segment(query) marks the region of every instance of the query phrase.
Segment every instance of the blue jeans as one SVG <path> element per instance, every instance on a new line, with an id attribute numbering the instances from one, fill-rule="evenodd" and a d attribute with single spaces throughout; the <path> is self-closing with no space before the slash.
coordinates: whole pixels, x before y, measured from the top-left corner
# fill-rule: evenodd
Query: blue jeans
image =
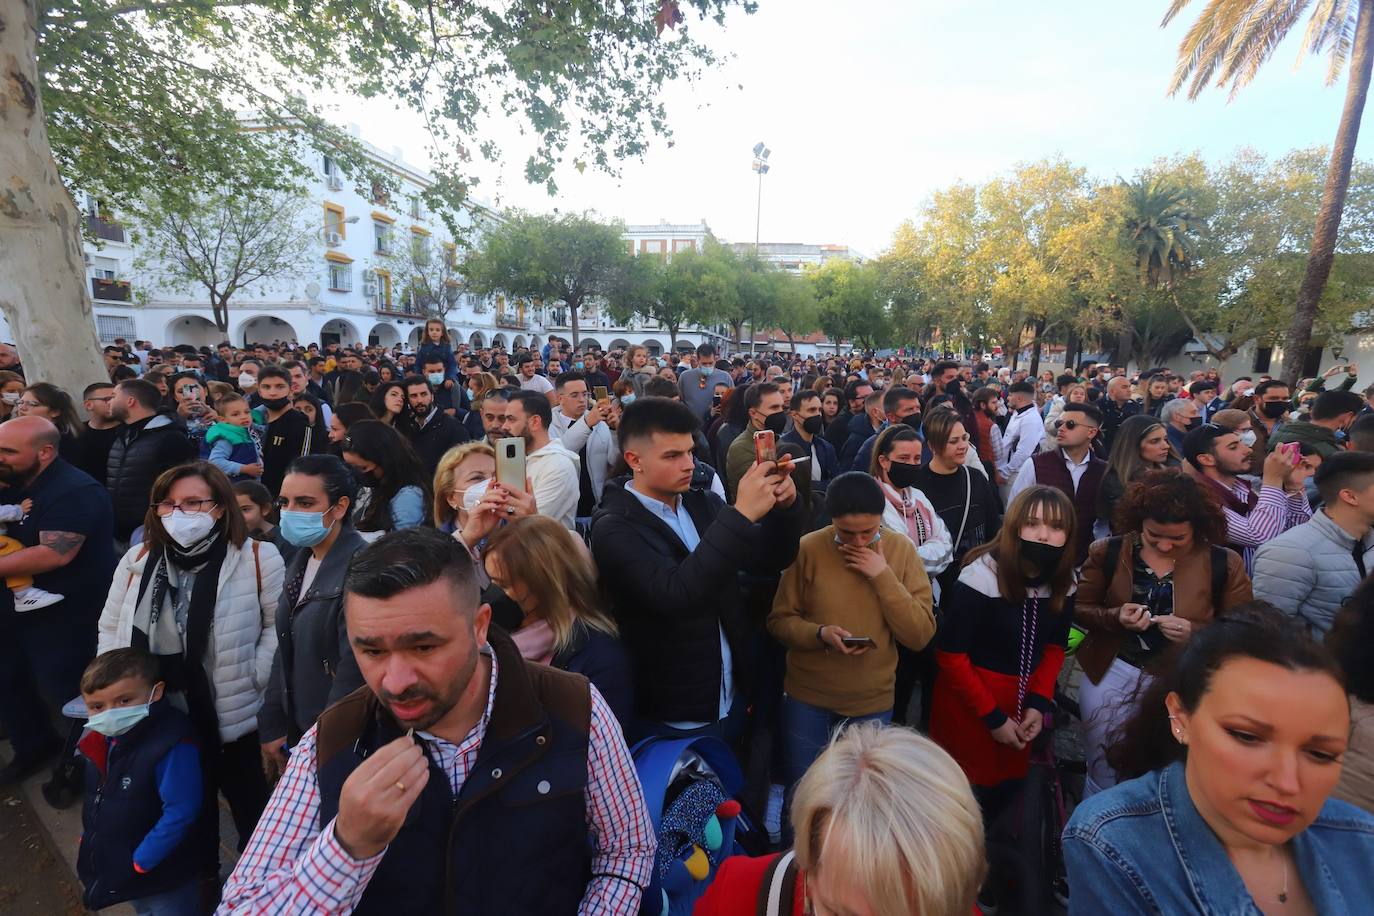
<path id="1" fill-rule="evenodd" d="M 785 777 L 789 788 L 795 785 L 828 744 L 833 732 L 850 724 L 876 721 L 888 726 L 892 719 L 892 709 L 866 716 L 846 717 L 822 708 L 808 704 L 784 694 L 783 711 Z"/>
<path id="2" fill-rule="evenodd" d="M 130 904 L 138 916 L 198 916 L 201 912 L 199 888 L 197 881 L 192 881 L 175 889 L 151 896 L 130 900 Z"/>

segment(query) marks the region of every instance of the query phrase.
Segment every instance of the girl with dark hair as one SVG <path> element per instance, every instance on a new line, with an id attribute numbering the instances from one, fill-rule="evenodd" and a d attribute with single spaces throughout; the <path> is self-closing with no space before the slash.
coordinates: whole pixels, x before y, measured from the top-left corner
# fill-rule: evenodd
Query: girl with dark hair
<path id="1" fill-rule="evenodd" d="M 949 530 L 929 500 L 918 487 L 922 443 L 916 430 L 903 423 L 889 427 L 880 433 L 874 446 L 868 472 L 878 482 L 885 499 L 882 520 L 887 527 L 906 534 L 916 547 L 925 569 L 931 579 L 937 603 L 940 594 L 934 580 L 951 564 L 953 552 L 952 538 Z"/>
<path id="2" fill-rule="evenodd" d="M 1121 723 L 1134 712 L 1137 695 L 1168 646 L 1184 642 L 1229 609 L 1253 599 L 1251 585 L 1240 556 L 1224 547 L 1226 531 L 1217 496 L 1180 470 L 1147 470 L 1117 504 L 1116 528 L 1126 534 L 1094 542 L 1081 573 L 1074 620 L 1087 634 L 1075 655 L 1085 674 L 1079 693 L 1087 768 L 1085 797 L 1113 785 L 1117 780 L 1106 760 L 1106 751 Z"/>
<path id="3" fill-rule="evenodd" d="M 1122 533 L 1114 524 L 1115 507 L 1128 486 L 1148 471 L 1179 465 L 1181 458 L 1172 450 L 1164 424 L 1156 418 L 1145 415 L 1134 415 L 1123 421 L 1113 436 L 1112 446 L 1107 458 L 1107 467 L 1099 489 L 1094 536 L 1100 538 Z"/>
<path id="4" fill-rule="evenodd" d="M 308 438 L 310 445 L 310 453 L 323 453 L 327 452 L 330 440 L 329 430 L 324 421 L 324 410 L 321 401 L 313 395 L 305 392 L 292 396 L 292 405 L 307 418 L 312 432 Z"/>
<path id="5" fill-rule="evenodd" d="M 1043 714 L 1051 708 L 1054 688 L 1063 661 L 1074 601 L 1073 540 L 1076 514 L 1067 496 L 1053 487 L 1033 485 L 1013 499 L 996 540 L 969 551 L 960 575 L 945 598 L 945 606 L 958 610 L 945 615 L 936 638 L 938 673 L 934 686 L 929 734 L 963 766 L 983 809 L 989 824 L 1014 796 L 1029 767 L 1030 744 L 1043 728 Z"/>
<path id="6" fill-rule="evenodd" d="M 354 423 L 375 418 L 369 406 L 358 402 L 348 402 L 339 405 L 335 408 L 330 419 L 328 437 L 331 453 L 336 453 L 346 435 L 348 430 Z"/>
<path id="7" fill-rule="evenodd" d="M 1111 753 L 1111 763 L 1127 781 L 1078 805 L 1063 834 L 1073 913 L 1235 913 L 1352 914 L 1368 912 L 1370 864 L 1374 861 L 1374 818 L 1350 804 L 1329 798 L 1341 774 L 1351 718 L 1341 670 L 1328 651 L 1310 638 L 1304 625 L 1260 601 L 1237 607 L 1194 636 L 1144 693 L 1141 706 Z"/>
<path id="8" fill-rule="evenodd" d="M 310 455 L 295 459 L 287 469 L 279 498 L 281 535 L 299 551 L 288 566 L 275 618 L 279 648 L 271 670 L 260 718 L 261 755 L 264 768 L 273 779 L 286 767 L 285 747 L 296 742 L 326 707 L 363 684 L 348 638 L 343 613 L 343 579 L 353 555 L 367 544 L 350 524 L 358 490 L 352 474 L 341 460 L 331 455 Z"/>
<path id="9" fill-rule="evenodd" d="M 716 429 L 716 436 L 714 444 L 715 468 L 725 468 L 727 453 L 734 441 L 749 425 L 748 407 L 745 402 L 748 386 L 732 388 L 723 400 L 721 416 L 724 418 Z"/>
<path id="10" fill-rule="evenodd" d="M 357 402 L 367 404 L 371 393 L 364 386 L 362 373 L 355 370 L 342 369 L 338 371 L 335 383 L 335 395 L 333 401 L 335 409 L 339 409 L 345 404 Z"/>
<path id="11" fill-rule="evenodd" d="M 1338 613 L 1334 624 L 1326 638 L 1326 645 L 1334 653 L 1344 672 L 1351 705 L 1352 730 L 1341 776 L 1333 796 L 1374 814 L 1374 579 L 1366 579 Z"/>
<path id="12" fill-rule="evenodd" d="M 356 529 L 374 539 L 387 532 L 421 525 L 427 521 L 431 498 L 429 477 L 412 447 L 395 429 L 378 420 L 363 420 L 352 425 L 341 446 L 343 459 L 351 469 L 359 487 Z"/>
<path id="13" fill-rule="evenodd" d="M 60 434 L 59 455 L 69 461 L 76 457 L 78 436 L 84 428 L 70 395 L 59 387 L 45 382 L 37 382 L 24 389 L 14 409 L 15 416 L 39 416 L 49 419 L 57 428 Z"/>
<path id="14" fill-rule="evenodd" d="M 153 483 L 144 524 L 144 543 L 132 546 L 117 567 L 98 627 L 98 652 L 129 646 L 146 649 L 158 658 L 159 675 L 173 704 L 188 712 L 198 733 L 206 784 L 202 807 L 205 870 L 217 876 L 219 791 L 227 798 L 242 851 L 267 801 L 267 787 L 258 762 L 258 712 L 277 643 L 272 623 L 283 584 L 283 563 L 274 545 L 251 540 L 229 479 L 213 465 L 200 460 L 167 470 Z"/>
<path id="15" fill-rule="evenodd" d="M 403 384 L 398 381 L 380 383 L 370 397 L 369 404 L 376 419 L 389 426 L 396 428 L 406 410 L 406 392 Z"/>

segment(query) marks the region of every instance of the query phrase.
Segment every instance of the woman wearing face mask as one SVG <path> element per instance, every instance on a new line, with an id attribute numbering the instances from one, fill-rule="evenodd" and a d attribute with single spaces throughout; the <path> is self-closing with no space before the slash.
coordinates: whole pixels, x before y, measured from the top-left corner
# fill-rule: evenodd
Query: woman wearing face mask
<path id="1" fill-rule="evenodd" d="M 0 370 L 0 423 L 14 415 L 18 403 L 26 386 L 24 378 L 16 373 L 5 370 Z"/>
<path id="2" fill-rule="evenodd" d="M 278 649 L 273 663 L 260 718 L 261 762 L 273 779 L 282 772 L 286 762 L 286 748 L 295 743 L 327 706 L 364 684 L 348 640 L 343 610 L 343 581 L 352 556 L 366 544 L 350 524 L 357 489 L 352 475 L 340 459 L 325 454 L 296 458 L 288 468 L 279 497 L 281 535 L 299 550 L 286 572 L 284 587 L 275 614 Z"/>
<path id="3" fill-rule="evenodd" d="M 912 541 L 932 582 L 950 565 L 954 553 L 950 531 L 927 497 L 918 487 L 922 444 L 917 431 L 903 424 L 888 427 L 879 435 L 874 447 L 869 472 L 879 483 L 886 500 L 881 521 L 886 527 L 905 533 Z M 938 602 L 939 593 L 936 589 L 935 597 Z"/>
<path id="4" fill-rule="evenodd" d="M 144 525 L 144 542 L 129 549 L 118 566 L 98 626 L 98 653 L 125 646 L 144 648 L 156 656 L 171 704 L 189 713 L 198 735 L 206 784 L 202 812 L 206 825 L 218 823 L 218 794 L 223 792 L 231 811 L 242 851 L 265 805 L 268 791 L 258 760 L 258 716 L 277 643 L 273 622 L 283 585 L 283 565 L 275 546 L 250 539 L 229 478 L 208 462 L 193 462 L 163 472 L 153 484 Z M 201 863 L 207 874 L 217 876 L 218 831 L 205 829 Z"/>
<path id="5" fill-rule="evenodd" d="M 370 398 L 370 405 L 377 420 L 394 428 L 398 428 L 406 411 L 405 389 L 400 381 L 384 382 L 377 386 Z"/>
<path id="6" fill-rule="evenodd" d="M 969 552 L 958 578 L 945 597 L 945 606 L 958 611 L 945 615 L 936 638 L 938 673 L 934 686 L 929 733 L 965 770 L 989 825 L 1014 797 L 1029 766 L 1030 745 L 1043 728 L 1043 714 L 1051 708 L 1054 688 L 1063 661 L 1074 598 L 1073 549 L 1075 514 L 1070 499 L 1057 489 L 1034 484 L 1012 500 L 997 538 Z"/>
<path id="7" fill-rule="evenodd" d="M 373 539 L 389 531 L 418 526 L 424 523 L 430 507 L 430 480 L 413 448 L 396 430 L 378 420 L 364 420 L 352 425 L 341 446 L 343 459 L 353 473 L 359 488 L 355 523 L 357 530 Z"/>
<path id="8" fill-rule="evenodd" d="M 1123 421 L 1114 436 L 1112 447 L 1107 459 L 1108 466 L 1099 489 L 1094 537 L 1102 538 L 1121 533 L 1115 526 L 1115 508 L 1128 486 L 1146 472 L 1179 465 L 1181 458 L 1172 450 L 1164 424 L 1155 418 L 1143 415 L 1135 415 Z"/>
<path id="9" fill-rule="evenodd" d="M 1229 609 L 1253 599 L 1251 585 L 1239 555 L 1225 548 L 1226 528 L 1218 497 L 1180 470 L 1146 470 L 1116 505 L 1116 526 L 1124 535 L 1095 542 L 1082 569 L 1075 609 L 1075 621 L 1087 634 L 1075 654 L 1085 674 L 1079 693 L 1087 770 L 1085 796 L 1115 784 L 1116 777 L 1105 759 L 1116 729 L 1133 713 L 1141 682 L 1148 679 L 1169 647 L 1183 643 Z"/>
<path id="10" fill-rule="evenodd" d="M 471 509 L 475 507 L 478 500 L 474 498 L 470 503 L 465 498 L 469 489 L 495 477 L 495 451 L 483 440 L 461 444 L 451 449 L 442 457 L 436 469 L 433 486 L 434 494 L 433 518 L 436 528 L 447 533 L 461 529 Z M 473 496 L 477 498 L 485 487 L 473 491 Z"/>
<path id="11" fill-rule="evenodd" d="M 492 535 L 481 557 L 491 583 L 516 603 L 522 614 L 518 625 L 510 631 L 524 658 L 565 671 L 582 674 L 596 686 L 619 721 L 627 723 L 634 703 L 629 659 L 618 638 L 617 627 L 605 610 L 593 563 L 584 544 L 573 533 L 551 518 L 532 515 L 512 522 Z"/>
<path id="12" fill-rule="evenodd" d="M 1315 914 L 1345 916 L 1369 912 L 1369 864 L 1374 861 L 1374 818 L 1352 805 L 1329 798 L 1341 774 L 1350 728 L 1350 712 L 1341 670 L 1327 650 L 1312 641 L 1303 625 L 1260 601 L 1236 609 L 1196 635 L 1176 661 L 1144 693 L 1139 711 L 1112 750 L 1113 763 L 1127 781 L 1078 805 L 1063 836 L 1072 914 L 1215 913 Z"/>

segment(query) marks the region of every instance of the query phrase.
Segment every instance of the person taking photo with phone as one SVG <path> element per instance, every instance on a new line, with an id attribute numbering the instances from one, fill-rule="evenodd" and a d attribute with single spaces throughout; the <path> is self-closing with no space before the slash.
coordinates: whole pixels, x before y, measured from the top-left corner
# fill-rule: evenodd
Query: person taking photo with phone
<path id="1" fill-rule="evenodd" d="M 913 650 L 921 650 L 936 633 L 931 584 L 914 544 L 907 536 L 882 524 L 887 501 L 879 482 L 863 472 L 848 472 L 837 477 L 826 490 L 826 507 L 832 523 L 801 538 L 796 560 L 783 574 L 767 623 L 768 632 L 787 649 L 783 707 L 785 776 L 787 785 L 795 784 L 827 745 L 833 732 L 850 721 L 891 722 L 899 643 Z"/>

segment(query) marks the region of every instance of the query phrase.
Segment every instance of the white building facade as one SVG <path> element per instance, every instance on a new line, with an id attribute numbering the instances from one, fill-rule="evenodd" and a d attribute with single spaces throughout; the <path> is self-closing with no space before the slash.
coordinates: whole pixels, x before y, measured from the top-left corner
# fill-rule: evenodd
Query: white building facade
<path id="1" fill-rule="evenodd" d="M 160 289 L 137 265 L 139 258 L 129 230 L 104 213 L 99 201 L 85 200 L 87 225 L 98 242 L 84 244 L 98 336 L 106 343 L 118 338 L 148 340 L 161 347 L 183 344 L 212 346 L 226 339 L 237 346 L 283 341 L 415 347 L 422 337 L 427 312 L 405 300 L 402 277 L 391 277 L 386 255 L 415 239 L 431 239 L 444 257 L 456 257 L 456 247 L 442 218 L 425 210 L 419 196 L 432 180 L 428 172 L 406 163 L 398 149 L 389 154 L 367 143 L 362 144 L 374 161 L 397 177 L 399 190 L 389 194 L 377 188 L 370 193 L 345 178 L 332 158 L 314 153 L 310 166 L 314 176 L 306 191 L 309 210 L 301 220 L 314 238 L 313 263 L 302 275 L 275 283 L 254 284 L 231 299 L 227 332 L 215 327 L 207 294 Z M 536 310 L 500 297 L 482 298 L 455 290 L 444 320 L 454 344 L 515 347 L 527 345 L 543 332 Z M 460 215 L 459 225 L 465 229 L 491 212 L 479 204 Z"/>

